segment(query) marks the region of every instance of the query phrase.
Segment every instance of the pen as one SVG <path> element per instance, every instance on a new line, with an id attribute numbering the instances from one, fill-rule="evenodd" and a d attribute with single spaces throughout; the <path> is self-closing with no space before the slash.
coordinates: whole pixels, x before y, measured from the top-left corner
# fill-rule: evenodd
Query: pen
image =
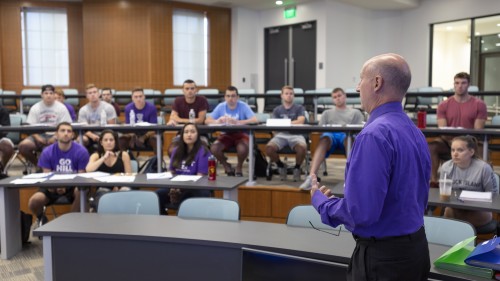
<path id="1" fill-rule="evenodd" d="M 462 199 L 460 198 L 456 198 L 459 199 L 457 200 L 463 203 L 464 203 L 466 202 Z"/>

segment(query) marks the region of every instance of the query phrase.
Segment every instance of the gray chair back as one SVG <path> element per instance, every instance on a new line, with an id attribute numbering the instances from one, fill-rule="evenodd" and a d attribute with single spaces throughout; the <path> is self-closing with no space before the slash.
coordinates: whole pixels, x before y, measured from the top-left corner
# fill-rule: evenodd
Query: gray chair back
<path id="1" fill-rule="evenodd" d="M 468 238 L 476 235 L 475 228 L 468 222 L 440 217 L 436 217 L 424 216 L 424 223 L 427 239 L 429 243 L 441 244 L 448 246 L 452 246 Z"/>
<path id="2" fill-rule="evenodd" d="M 204 219 L 220 220 L 231 221 L 238 221 L 240 218 L 240 210 L 239 206 L 237 202 L 225 199 L 213 198 L 188 198 L 181 203 L 178 210 L 177 216 L 181 218 Z"/>
<path id="3" fill-rule="evenodd" d="M 108 192 L 99 199 L 98 212 L 100 214 L 127 214 L 150 215 L 159 215 L 160 213 L 159 199 L 156 193 L 152 191 L 140 191 L 135 190 L 131 191 Z"/>

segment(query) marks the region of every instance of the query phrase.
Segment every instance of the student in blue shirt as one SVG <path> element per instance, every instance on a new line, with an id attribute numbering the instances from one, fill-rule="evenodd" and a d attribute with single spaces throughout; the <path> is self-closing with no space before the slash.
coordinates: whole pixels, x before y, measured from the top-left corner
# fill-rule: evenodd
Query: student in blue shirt
<path id="1" fill-rule="evenodd" d="M 243 177 L 242 168 L 244 160 L 248 157 L 249 147 L 249 137 L 247 132 L 241 131 L 243 132 L 222 132 L 217 139 L 211 146 L 211 152 L 223 166 L 225 171 L 228 176 L 235 176 Z M 237 88 L 233 86 L 229 86 L 225 92 L 225 102 L 218 104 L 214 111 L 209 115 L 205 121 L 206 124 L 246 125 L 245 124 L 257 123 L 257 119 L 254 113 L 246 103 L 239 101 L 239 96 Z M 227 162 L 227 157 L 224 156 L 224 151 L 235 146 L 237 154 L 237 161 L 236 170 L 233 170 L 232 166 Z"/>
<path id="2" fill-rule="evenodd" d="M 345 178 L 345 198 L 336 198 L 325 185 L 319 188 L 315 175 L 312 180 L 312 203 L 320 214 L 324 223 L 334 226 L 342 224 L 352 232 L 357 243 L 348 268 L 348 280 L 427 280 L 430 265 L 428 245 L 425 233 L 423 218 L 428 199 L 430 171 L 430 156 L 425 137 L 403 110 L 401 103 L 410 84 L 411 78 L 410 68 L 404 58 L 396 54 L 385 54 L 371 58 L 363 66 L 357 90 L 360 94 L 362 108 L 371 115 L 364 128 L 356 139 L 346 165 Z"/>

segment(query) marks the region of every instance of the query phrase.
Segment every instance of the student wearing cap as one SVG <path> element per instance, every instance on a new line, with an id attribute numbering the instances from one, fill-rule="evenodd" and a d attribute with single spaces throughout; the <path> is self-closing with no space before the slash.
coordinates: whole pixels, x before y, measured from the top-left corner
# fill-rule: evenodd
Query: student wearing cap
<path id="1" fill-rule="evenodd" d="M 30 108 L 26 122 L 29 124 L 35 124 L 46 125 L 54 127 L 63 122 L 71 123 L 72 121 L 71 117 L 66 107 L 61 103 L 56 100 L 55 89 L 53 85 L 43 85 L 41 89 L 41 96 L 42 100 L 38 102 Z M 36 133 L 31 135 L 19 143 L 19 152 L 29 162 L 36 166 L 37 164 L 37 157 L 36 152 L 41 152 L 43 148 L 53 143 L 55 143 L 56 139 L 53 132 L 47 132 L 43 133 Z"/>

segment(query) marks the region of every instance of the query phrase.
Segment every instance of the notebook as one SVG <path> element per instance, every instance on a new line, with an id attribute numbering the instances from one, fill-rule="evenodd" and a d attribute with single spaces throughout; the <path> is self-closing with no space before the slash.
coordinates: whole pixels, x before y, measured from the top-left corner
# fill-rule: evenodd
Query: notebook
<path id="1" fill-rule="evenodd" d="M 487 202 L 492 202 L 492 192 L 483 192 L 469 191 L 466 190 L 462 191 L 459 197 L 460 200 L 467 201 Z"/>

